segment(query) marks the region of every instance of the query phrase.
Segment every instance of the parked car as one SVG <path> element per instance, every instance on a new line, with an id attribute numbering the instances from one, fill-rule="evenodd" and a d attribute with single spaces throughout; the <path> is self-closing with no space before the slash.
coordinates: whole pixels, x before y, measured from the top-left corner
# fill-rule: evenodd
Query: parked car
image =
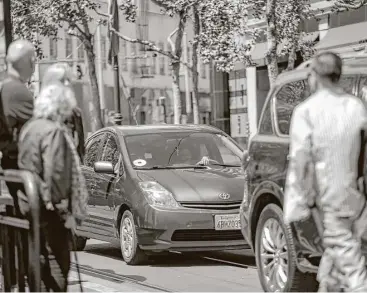
<path id="1" fill-rule="evenodd" d="M 290 120 L 294 109 L 298 104 L 310 96 L 310 92 L 307 80 L 309 72 L 306 65 L 302 65 L 298 69 L 281 74 L 270 91 L 263 108 L 259 123 L 258 133 L 250 140 L 248 150 L 249 159 L 245 168 L 247 175 L 247 189 L 241 208 L 240 216 L 243 235 L 254 251 L 261 285 L 266 292 L 278 291 L 282 292 L 295 291 L 312 291 L 317 290 L 316 274 L 322 251 L 320 240 L 313 218 L 287 227 L 283 221 L 283 203 L 284 187 L 288 164 Z M 351 59 L 346 61 L 340 83 L 346 92 L 360 96 L 362 88 L 367 85 L 367 60 Z"/>
<path id="2" fill-rule="evenodd" d="M 209 126 L 171 125 L 153 125 L 151 126 L 118 126 L 105 128 L 98 131 L 88 138 L 83 169 L 85 175 L 90 196 L 88 207 L 88 217 L 78 229 L 78 249 L 83 249 L 88 237 L 120 244 L 124 260 L 131 265 L 142 263 L 148 254 L 170 250 L 179 251 L 199 251 L 248 248 L 240 229 L 239 210 L 243 196 L 244 180 L 241 159 L 242 150 L 233 139 L 218 129 Z"/>

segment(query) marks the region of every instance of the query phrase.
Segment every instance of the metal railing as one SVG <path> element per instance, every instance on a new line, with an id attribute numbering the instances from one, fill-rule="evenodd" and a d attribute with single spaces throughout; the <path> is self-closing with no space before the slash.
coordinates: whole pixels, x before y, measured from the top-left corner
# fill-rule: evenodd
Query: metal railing
<path id="1" fill-rule="evenodd" d="M 26 197 L 28 201 L 29 211 L 26 217 L 22 217 L 15 209 L 12 197 L 8 194 L 5 194 L 3 189 L 0 196 L 0 207 L 4 208 L 0 214 L 0 234 L 2 253 L 2 259 L 3 291 L 10 292 L 14 286 L 18 286 L 18 292 L 25 292 L 27 287 L 30 292 L 40 292 L 41 288 L 40 249 L 40 212 L 38 188 L 34 175 L 30 172 L 17 170 L 0 170 L 0 182 L 14 183 L 23 184 Z M 24 253 L 28 254 L 28 268 L 25 268 L 26 264 Z M 28 249 L 24 246 L 28 241 Z M 29 239 L 25 243 L 23 239 Z"/>

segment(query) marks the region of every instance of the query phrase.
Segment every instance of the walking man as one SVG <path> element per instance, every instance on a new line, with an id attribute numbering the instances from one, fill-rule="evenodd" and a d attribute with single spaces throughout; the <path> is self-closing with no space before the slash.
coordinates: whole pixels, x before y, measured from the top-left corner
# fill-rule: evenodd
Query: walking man
<path id="1" fill-rule="evenodd" d="M 329 51 L 316 56 L 310 65 L 309 84 L 313 95 L 297 107 L 294 112 L 291 123 L 290 140 L 290 160 L 287 177 L 284 206 L 284 219 L 286 224 L 307 219 L 311 213 L 311 208 L 316 208 L 322 219 L 324 253 L 320 264 L 317 278 L 320 283 L 319 292 L 344 290 L 356 292 L 367 291 L 367 281 L 366 262 L 361 250 L 361 237 L 363 225 L 360 225 L 361 215 L 365 215 L 366 207 L 366 198 L 358 183 L 364 174 L 360 171 L 359 164 L 362 140 L 361 135 L 367 128 L 367 111 L 362 101 L 344 92 L 338 85 L 342 70 L 342 59 Z"/>

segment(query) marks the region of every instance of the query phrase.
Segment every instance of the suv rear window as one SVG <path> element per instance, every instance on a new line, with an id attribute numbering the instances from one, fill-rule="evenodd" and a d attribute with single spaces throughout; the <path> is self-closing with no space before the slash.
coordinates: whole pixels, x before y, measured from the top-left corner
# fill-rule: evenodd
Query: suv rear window
<path id="1" fill-rule="evenodd" d="M 290 122 L 291 116 L 295 107 L 301 102 L 310 96 L 310 92 L 307 80 L 300 80 L 302 81 L 297 81 L 289 83 L 285 85 L 277 92 L 276 97 L 276 114 L 279 130 L 281 134 L 288 135 L 289 133 Z"/>
<path id="2" fill-rule="evenodd" d="M 276 97 L 276 119 L 280 133 L 284 135 L 289 135 L 291 117 L 296 106 L 310 96 L 310 91 L 307 80 L 302 80 L 289 83 L 285 85 L 277 92 Z M 343 89 L 348 93 L 352 94 L 355 80 L 355 75 L 349 75 L 347 76 L 342 76 L 340 80 L 340 84 Z"/>
<path id="3" fill-rule="evenodd" d="M 273 131 L 271 117 L 271 100 L 269 100 L 265 106 L 266 108 L 265 107 L 263 118 L 260 125 L 259 130 L 259 134 L 268 135 L 274 134 L 273 133 Z"/>

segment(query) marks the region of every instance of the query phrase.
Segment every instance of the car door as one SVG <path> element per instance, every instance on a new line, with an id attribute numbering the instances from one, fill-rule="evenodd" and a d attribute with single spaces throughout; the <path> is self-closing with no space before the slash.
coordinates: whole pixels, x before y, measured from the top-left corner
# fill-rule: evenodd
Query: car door
<path id="1" fill-rule="evenodd" d="M 94 163 L 99 160 L 100 160 L 102 153 L 103 139 L 105 134 L 101 132 L 92 136 L 87 140 L 86 145 L 86 150 L 84 158 L 84 163 L 82 167 L 83 174 L 85 178 L 87 187 L 89 193 L 88 208 L 88 215 L 81 227 L 78 227 L 78 230 L 90 233 L 93 231 L 93 220 L 91 217 L 91 210 L 92 212 L 95 205 L 95 199 L 94 194 L 97 187 L 94 169 Z"/>
<path id="2" fill-rule="evenodd" d="M 115 183 L 120 175 L 120 151 L 117 136 L 113 133 L 108 132 L 104 139 L 101 161 L 111 162 L 116 170 L 116 175 L 106 174 L 99 174 L 97 178 L 98 189 L 94 194 L 95 202 L 96 202 L 94 218 L 99 227 L 98 228 L 98 234 L 111 238 L 116 237 L 116 232 L 114 224 L 114 200 L 118 191 Z"/>
<path id="3" fill-rule="evenodd" d="M 262 115 L 260 119 L 260 124 L 258 133 L 252 138 L 249 148 L 251 159 L 248 167 L 250 176 L 249 179 L 250 194 L 252 194 L 261 183 L 269 180 L 277 182 L 282 179 L 282 175 L 285 171 L 285 163 L 286 151 L 282 143 L 282 140 L 277 137 L 274 132 L 272 120 L 272 106 L 273 100 L 271 96 L 266 101 Z"/>

